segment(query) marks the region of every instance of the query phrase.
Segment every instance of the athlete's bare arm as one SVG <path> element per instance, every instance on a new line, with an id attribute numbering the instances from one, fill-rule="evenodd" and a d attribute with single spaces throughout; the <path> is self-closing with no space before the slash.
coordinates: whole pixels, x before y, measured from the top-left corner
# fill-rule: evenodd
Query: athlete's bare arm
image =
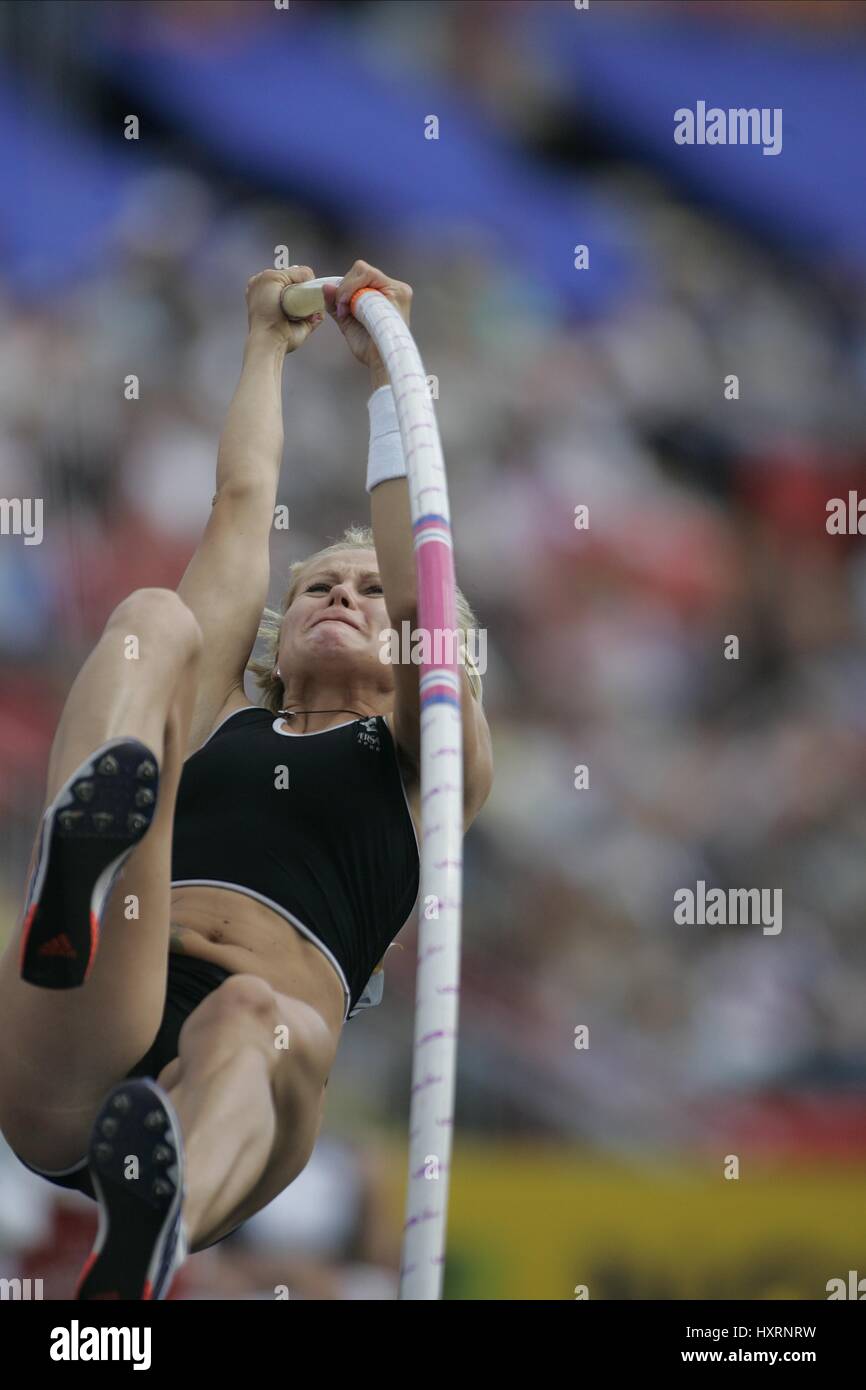
<path id="1" fill-rule="evenodd" d="M 206 739 L 231 693 L 243 689 L 243 676 L 255 640 L 269 585 L 269 544 L 283 450 L 281 379 L 285 355 L 300 346 L 321 321 L 321 316 L 290 323 L 280 309 L 280 294 L 286 285 L 314 278 L 310 267 L 294 267 L 288 271 L 267 270 L 251 278 L 246 291 L 249 325 L 240 380 L 232 400 L 220 441 L 213 508 L 204 534 L 177 591 L 196 617 L 204 635 L 201 671 L 188 748 L 192 752 Z"/>

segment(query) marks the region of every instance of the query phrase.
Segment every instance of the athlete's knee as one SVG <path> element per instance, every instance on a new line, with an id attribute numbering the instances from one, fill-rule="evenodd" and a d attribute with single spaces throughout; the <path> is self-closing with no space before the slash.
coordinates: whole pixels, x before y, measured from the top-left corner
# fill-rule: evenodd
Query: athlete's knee
<path id="1" fill-rule="evenodd" d="M 230 1055 L 240 1045 L 253 1045 L 267 1060 L 275 1088 L 284 1100 L 295 1094 L 306 1098 L 321 1091 L 334 1059 L 335 1045 L 332 1033 L 319 1012 L 303 1000 L 278 993 L 259 976 L 237 974 L 231 976 L 190 1015 L 181 1029 L 179 1044 L 181 1060 L 199 1051 L 214 1057 L 222 1045 Z"/>
<path id="2" fill-rule="evenodd" d="M 157 635 L 161 643 L 179 648 L 185 657 L 198 656 L 203 644 L 203 635 L 196 617 L 174 590 L 153 587 L 138 589 L 121 601 L 108 620 L 107 628 L 122 627 L 130 636 Z"/>
<path id="3" fill-rule="evenodd" d="M 229 977 L 201 1003 L 187 1019 L 180 1032 L 179 1045 L 181 1057 L 201 1043 L 210 1051 L 223 1038 L 230 1049 L 242 1041 L 253 1044 L 269 1055 L 277 1046 L 277 1032 L 280 1020 L 276 993 L 267 982 L 254 975 L 236 974 Z"/>
<path id="4" fill-rule="evenodd" d="M 278 1063 L 274 1077 L 274 1092 L 278 1103 L 286 1094 L 299 1093 L 307 1100 L 312 1096 L 324 1100 L 324 1088 L 336 1055 L 336 1045 L 333 1033 L 320 1012 L 304 1001 L 293 996 L 279 995 L 278 999 L 283 1026 L 279 1031 Z"/>

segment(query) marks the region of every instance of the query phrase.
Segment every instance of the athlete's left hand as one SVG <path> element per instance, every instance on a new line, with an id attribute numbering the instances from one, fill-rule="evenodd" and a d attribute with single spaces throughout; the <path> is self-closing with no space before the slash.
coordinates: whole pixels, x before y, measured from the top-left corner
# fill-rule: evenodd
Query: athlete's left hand
<path id="1" fill-rule="evenodd" d="M 381 291 L 397 308 L 405 322 L 409 325 L 413 290 L 409 285 L 391 278 L 362 260 L 357 260 L 338 286 L 324 285 L 323 292 L 327 311 L 339 327 L 356 359 L 376 373 L 384 373 L 384 368 L 375 343 L 361 323 L 354 318 L 349 307 L 349 302 L 358 289 L 368 287 Z"/>

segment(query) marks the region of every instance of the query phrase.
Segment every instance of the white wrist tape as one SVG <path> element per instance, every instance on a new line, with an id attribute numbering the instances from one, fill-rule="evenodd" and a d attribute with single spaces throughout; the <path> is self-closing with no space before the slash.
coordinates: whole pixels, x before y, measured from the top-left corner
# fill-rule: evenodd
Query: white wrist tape
<path id="1" fill-rule="evenodd" d="M 392 389 L 390 385 L 384 385 L 376 390 L 369 399 L 370 435 L 366 489 L 369 494 L 378 484 L 391 479 L 407 476 L 407 472 Z"/>

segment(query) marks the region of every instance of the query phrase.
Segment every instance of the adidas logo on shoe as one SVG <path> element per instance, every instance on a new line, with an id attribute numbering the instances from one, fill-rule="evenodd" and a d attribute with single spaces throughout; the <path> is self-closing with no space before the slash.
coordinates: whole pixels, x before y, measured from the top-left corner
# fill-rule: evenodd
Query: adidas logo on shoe
<path id="1" fill-rule="evenodd" d="M 38 948 L 38 955 L 43 956 L 65 957 L 71 959 L 76 959 L 78 954 L 73 947 L 69 938 L 64 932 L 55 936 Z"/>

